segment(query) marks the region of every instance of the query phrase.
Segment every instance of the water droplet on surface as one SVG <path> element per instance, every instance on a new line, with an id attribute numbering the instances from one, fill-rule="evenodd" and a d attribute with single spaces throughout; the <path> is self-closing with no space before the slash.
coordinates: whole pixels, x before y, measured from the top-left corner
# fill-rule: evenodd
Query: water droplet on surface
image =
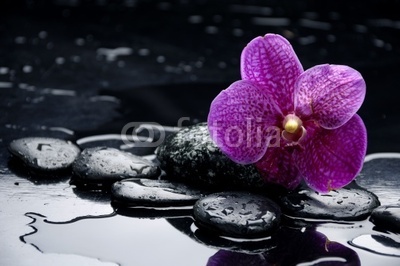
<path id="1" fill-rule="evenodd" d="M 241 29 L 239 28 L 235 28 L 232 30 L 232 34 L 237 37 L 242 37 L 244 35 L 244 31 Z"/>
<path id="2" fill-rule="evenodd" d="M 9 68 L 7 67 L 0 67 L 0 75 L 4 75 L 9 73 Z"/>
<path id="3" fill-rule="evenodd" d="M 142 56 L 146 56 L 150 55 L 150 50 L 146 48 L 143 48 L 138 50 L 138 55 Z"/>
<path id="4" fill-rule="evenodd" d="M 81 38 L 77 38 L 76 40 L 75 38 L 75 43 L 77 46 L 81 46 L 85 45 L 85 39 Z"/>
<path id="5" fill-rule="evenodd" d="M 216 26 L 208 26 L 205 28 L 205 32 L 208 34 L 216 34 L 220 31 L 219 30 Z"/>
<path id="6" fill-rule="evenodd" d="M 45 31 L 41 31 L 38 33 L 38 37 L 41 39 L 46 39 L 48 35 L 49 34 Z"/>
<path id="7" fill-rule="evenodd" d="M 105 48 L 101 48 L 97 49 L 97 54 L 100 56 L 105 56 L 106 60 L 106 61 L 110 62 L 114 61 L 120 56 L 126 56 L 131 55 L 133 51 L 131 48 L 125 47 L 120 47 L 113 49 Z"/>
<path id="8" fill-rule="evenodd" d="M 65 63 L 65 58 L 61 57 L 57 57 L 55 60 L 56 64 L 61 65 Z"/>
<path id="9" fill-rule="evenodd" d="M 199 15 L 193 15 L 189 17 L 188 18 L 188 22 L 194 24 L 199 24 L 203 22 L 203 17 Z"/>
<path id="10" fill-rule="evenodd" d="M 233 207 L 229 207 L 222 210 L 222 212 L 223 214 L 228 215 L 232 213 L 233 213 L 234 209 Z"/>
<path id="11" fill-rule="evenodd" d="M 23 65 L 22 71 L 25 73 L 31 73 L 33 69 L 33 67 L 29 65 L 25 65 L 24 67 Z"/>
<path id="12" fill-rule="evenodd" d="M 158 56 L 156 59 L 157 62 L 160 63 L 164 63 L 166 60 L 167 59 L 163 56 Z"/>
<path id="13" fill-rule="evenodd" d="M 18 44 L 22 44 L 26 43 L 27 39 L 26 37 L 22 36 L 17 36 L 15 39 L 15 43 Z"/>

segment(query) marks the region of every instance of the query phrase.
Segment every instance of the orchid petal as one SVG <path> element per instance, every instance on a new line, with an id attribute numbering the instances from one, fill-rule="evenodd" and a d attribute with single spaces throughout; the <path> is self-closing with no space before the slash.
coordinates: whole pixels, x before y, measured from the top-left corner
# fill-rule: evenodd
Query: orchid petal
<path id="1" fill-rule="evenodd" d="M 220 93 L 212 102 L 208 118 L 208 125 L 211 137 L 220 149 L 224 153 L 232 160 L 238 163 L 247 164 L 253 163 L 259 160 L 265 153 L 269 144 L 270 127 L 277 124 L 277 121 L 282 118 L 282 114 L 272 98 L 268 97 L 263 90 L 253 83 L 249 81 L 237 81 L 225 90 Z"/>
<path id="2" fill-rule="evenodd" d="M 252 40 L 244 49 L 241 55 L 241 75 L 243 80 L 249 80 L 258 84 L 270 94 L 274 99 L 276 103 L 280 106 L 283 113 L 293 112 L 294 108 L 293 104 L 294 98 L 294 86 L 297 79 L 304 70 L 289 42 L 281 36 L 273 34 L 268 34 L 263 37 L 258 37 Z"/>
<path id="3" fill-rule="evenodd" d="M 303 118 L 307 118 L 311 117 L 320 124 L 320 126 L 326 129 L 334 129 L 339 127 L 346 123 L 357 111 L 360 107 L 365 97 L 365 82 L 359 72 L 347 66 L 337 65 L 329 65 L 325 64 L 316 66 L 304 72 L 299 78 L 296 84 L 295 99 L 295 113 L 299 115 Z"/>
<path id="4" fill-rule="evenodd" d="M 260 173 L 266 182 L 280 185 L 288 189 L 293 189 L 297 187 L 300 183 L 301 177 L 297 168 L 294 162 L 291 150 L 287 148 L 279 147 L 275 147 L 267 150 L 263 158 L 255 164 Z"/>
<path id="5" fill-rule="evenodd" d="M 314 124 L 314 126 L 307 125 L 307 135 L 302 144 L 304 149 L 294 151 L 294 157 L 299 170 L 308 186 L 317 191 L 322 192 L 328 192 L 331 190 L 340 188 L 350 183 L 361 170 L 366 152 L 367 144 L 367 136 L 366 129 L 362 120 L 358 115 L 354 115 L 348 122 L 341 127 L 334 130 L 326 130 Z"/>

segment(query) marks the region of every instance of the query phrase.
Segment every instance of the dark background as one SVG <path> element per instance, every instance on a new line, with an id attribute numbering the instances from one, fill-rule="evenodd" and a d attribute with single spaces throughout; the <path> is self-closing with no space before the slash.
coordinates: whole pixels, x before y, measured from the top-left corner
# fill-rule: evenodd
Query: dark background
<path id="1" fill-rule="evenodd" d="M 72 140 L 85 136 L 108 133 L 119 133 L 124 124 L 131 121 L 153 121 L 165 125 L 175 126 L 180 117 L 190 117 L 187 125 L 206 120 L 210 102 L 220 91 L 239 78 L 239 59 L 242 48 L 254 37 L 268 33 L 278 33 L 289 39 L 305 68 L 324 63 L 349 65 L 361 72 L 367 82 L 367 97 L 359 113 L 365 121 L 369 135 L 368 152 L 399 151 L 400 112 L 398 93 L 400 66 L 400 1 L 273 1 L 163 1 L 141 0 L 110 1 L 106 0 L 89 1 L 79 0 L 21 0 L 17 1 L 2 1 L 0 5 L 0 133 L 3 168 L 8 158 L 5 148 L 12 139 L 27 136 L 54 136 Z M 113 49 L 123 46 L 127 54 L 107 59 L 104 48 Z M 72 130 L 74 134 L 52 129 L 60 127 Z"/>

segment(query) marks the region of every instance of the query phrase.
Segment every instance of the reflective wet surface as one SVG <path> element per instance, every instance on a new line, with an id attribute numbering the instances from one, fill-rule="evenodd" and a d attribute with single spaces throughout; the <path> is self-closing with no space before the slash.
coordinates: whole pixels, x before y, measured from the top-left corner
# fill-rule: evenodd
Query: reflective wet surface
<path id="1" fill-rule="evenodd" d="M 152 158 L 154 147 L 139 147 L 125 144 L 119 135 L 128 122 L 155 122 L 169 127 L 167 132 L 173 132 L 177 126 L 185 126 L 206 120 L 210 102 L 220 91 L 239 78 L 239 56 L 244 45 L 254 37 L 269 32 L 278 33 L 289 39 L 305 68 L 324 63 L 347 64 L 360 71 L 367 82 L 367 98 L 359 113 L 368 128 L 368 153 L 400 151 L 398 135 L 400 127 L 397 93 L 400 55 L 398 5 L 395 1 L 338 1 L 326 3 L 311 1 L 246 1 L 246 5 L 239 1 L 131 1 L 35 0 L 0 3 L 0 149 L 0 265 L 207 265 L 209 258 L 215 255 L 223 261 L 239 257 L 236 261 L 298 265 L 311 265 L 325 260 L 352 265 L 399 265 L 399 234 L 379 231 L 368 220 L 357 222 L 318 222 L 314 220 L 288 219 L 283 222 L 282 231 L 273 238 L 249 242 L 245 239 L 228 239 L 209 234 L 195 225 L 189 210 L 155 210 L 141 209 L 114 213 L 110 194 L 81 190 L 69 184 L 70 173 L 38 175 L 8 157 L 7 146 L 12 140 L 23 137 L 55 137 L 78 143 L 82 147 L 108 146 Z M 375 159 L 366 163 L 357 183 L 378 196 L 382 205 L 399 204 L 399 159 Z M 327 237 L 342 254 L 326 258 L 323 247 Z M 311 243 L 308 252 L 298 253 L 291 243 Z M 280 253 L 294 257 L 293 262 L 281 261 Z"/>

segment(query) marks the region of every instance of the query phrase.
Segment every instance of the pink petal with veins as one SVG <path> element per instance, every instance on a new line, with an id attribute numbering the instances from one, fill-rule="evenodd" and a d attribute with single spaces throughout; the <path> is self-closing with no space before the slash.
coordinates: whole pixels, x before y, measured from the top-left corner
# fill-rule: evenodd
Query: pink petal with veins
<path id="1" fill-rule="evenodd" d="M 272 96 L 284 114 L 294 111 L 294 86 L 297 79 L 304 70 L 289 42 L 281 36 L 273 34 L 268 34 L 263 37 L 258 37 L 252 40 L 244 49 L 241 55 L 241 75 L 243 80 L 249 80 L 258 84 Z"/>
<path id="2" fill-rule="evenodd" d="M 263 90 L 255 84 L 249 81 L 237 81 L 225 90 L 220 93 L 212 102 L 208 118 L 208 125 L 211 137 L 221 150 L 232 160 L 238 163 L 247 164 L 253 163 L 259 160 L 265 153 L 267 149 L 271 127 L 278 124 L 282 119 L 282 114 L 273 99 L 267 96 Z"/>
<path id="3" fill-rule="evenodd" d="M 328 129 L 334 129 L 339 127 L 346 123 L 357 111 L 360 107 L 365 97 L 366 87 L 364 80 L 359 72 L 347 66 L 337 65 L 329 65 L 319 65 L 309 69 L 300 76 L 296 84 L 295 97 L 295 113 L 304 119 L 311 118 L 317 121 L 321 127 Z"/>
<path id="4" fill-rule="evenodd" d="M 266 182 L 280 185 L 288 189 L 294 189 L 300 184 L 301 178 L 293 157 L 292 151 L 293 152 L 292 148 L 277 147 L 273 147 L 268 149 L 263 158 L 255 164 L 258 170 Z"/>
<path id="5" fill-rule="evenodd" d="M 327 130 L 317 126 L 316 124 L 312 125 L 306 125 L 308 134 L 302 143 L 304 149 L 294 151 L 294 157 L 299 170 L 307 184 L 313 189 L 320 192 L 327 192 L 331 190 L 340 188 L 350 183 L 361 170 L 366 152 L 367 144 L 367 135 L 365 126 L 359 115 L 354 115 L 348 122 L 341 127 L 334 130 Z"/>

